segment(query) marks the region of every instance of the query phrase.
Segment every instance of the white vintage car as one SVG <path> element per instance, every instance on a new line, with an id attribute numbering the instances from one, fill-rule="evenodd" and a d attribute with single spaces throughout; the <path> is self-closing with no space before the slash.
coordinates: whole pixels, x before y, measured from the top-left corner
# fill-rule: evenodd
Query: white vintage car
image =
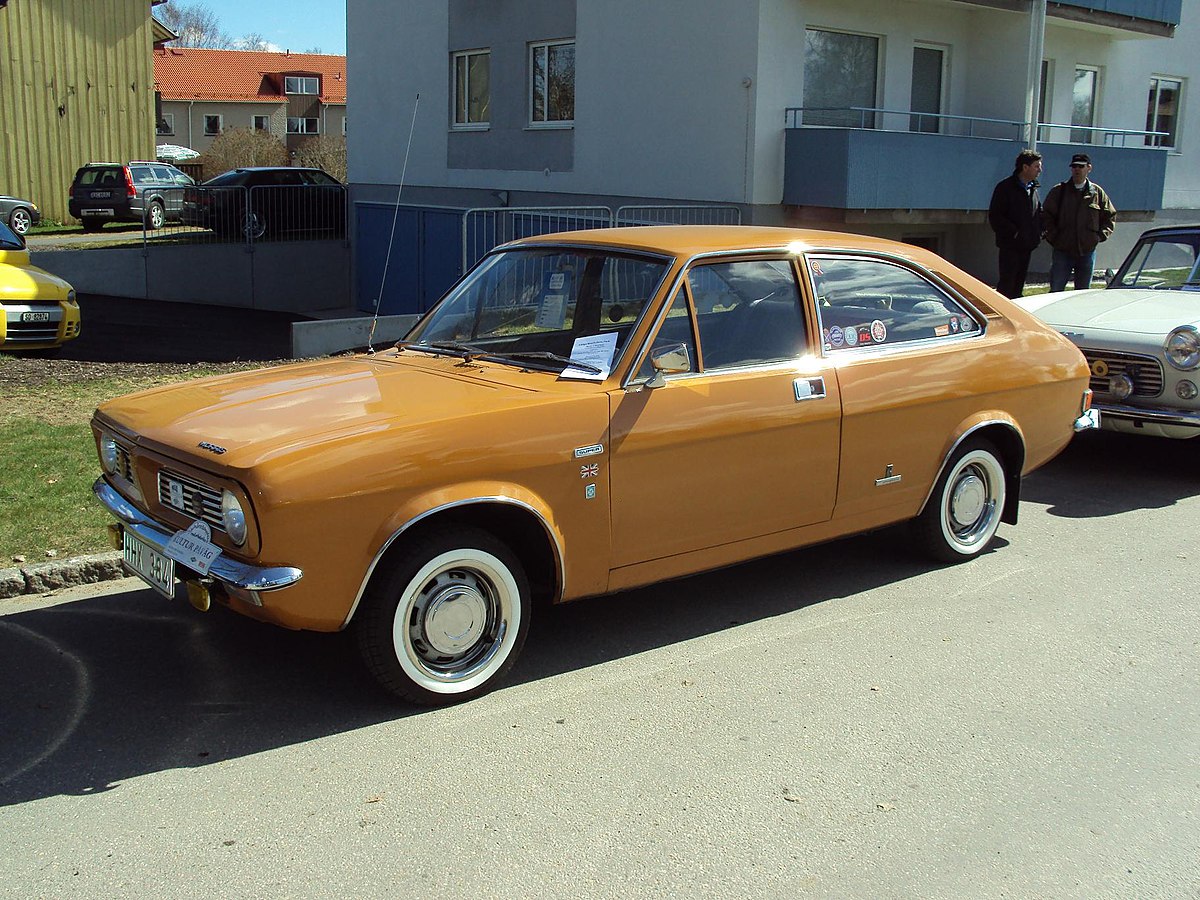
<path id="1" fill-rule="evenodd" d="M 1200 254 L 1200 225 L 1153 228 L 1145 232 L 1106 288 L 1028 296 L 1017 302 L 1073 341 L 1085 355 L 1091 371 L 1090 387 L 1095 395 L 1094 407 L 1100 410 L 1103 429 L 1173 438 L 1190 438 L 1200 435 Z"/>

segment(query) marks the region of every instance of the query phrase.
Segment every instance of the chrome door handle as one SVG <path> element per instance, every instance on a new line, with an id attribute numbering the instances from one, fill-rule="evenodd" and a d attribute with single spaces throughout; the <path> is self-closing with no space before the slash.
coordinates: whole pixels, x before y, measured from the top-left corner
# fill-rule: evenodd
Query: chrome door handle
<path id="1" fill-rule="evenodd" d="M 822 376 L 797 378 L 793 383 L 796 402 L 815 399 L 820 399 L 826 397 L 825 384 Z"/>

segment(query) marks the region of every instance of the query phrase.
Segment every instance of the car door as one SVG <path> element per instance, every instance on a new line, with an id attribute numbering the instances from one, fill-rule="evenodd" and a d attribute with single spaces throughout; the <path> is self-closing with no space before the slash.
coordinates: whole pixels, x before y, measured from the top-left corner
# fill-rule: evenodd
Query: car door
<path id="1" fill-rule="evenodd" d="M 618 568 L 728 544 L 830 519 L 834 505 L 839 464 L 840 400 L 834 369 L 816 355 L 793 261 L 789 257 L 708 261 L 693 265 L 682 279 L 651 344 L 650 353 L 677 342 L 688 348 L 690 370 L 669 375 L 659 387 L 645 384 L 653 372 L 647 357 L 633 384 L 641 389 L 613 393 L 610 436 L 613 568 Z"/>

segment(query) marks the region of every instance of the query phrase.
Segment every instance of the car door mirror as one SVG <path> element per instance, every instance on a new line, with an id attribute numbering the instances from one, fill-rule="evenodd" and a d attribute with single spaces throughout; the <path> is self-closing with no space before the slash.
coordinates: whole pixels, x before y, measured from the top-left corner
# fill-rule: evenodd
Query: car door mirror
<path id="1" fill-rule="evenodd" d="M 1115 276 L 1115 271 L 1111 268 L 1107 268 L 1104 273 L 1104 281 L 1106 285 L 1111 285 Z"/>
<path id="2" fill-rule="evenodd" d="M 652 350 L 650 356 L 650 362 L 655 371 L 655 375 L 646 383 L 649 388 L 657 388 L 666 385 L 666 375 L 691 371 L 690 355 L 686 345 L 682 343 L 672 343 Z"/>

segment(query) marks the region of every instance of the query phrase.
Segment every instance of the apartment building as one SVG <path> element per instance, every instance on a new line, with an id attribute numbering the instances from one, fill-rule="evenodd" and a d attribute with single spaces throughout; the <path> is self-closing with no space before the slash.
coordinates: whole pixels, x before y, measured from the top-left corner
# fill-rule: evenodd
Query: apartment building
<path id="1" fill-rule="evenodd" d="M 930 246 L 987 280 L 995 278 L 995 251 L 984 214 L 994 183 L 1011 172 L 1016 152 L 1034 142 L 1046 159 L 1045 188 L 1067 177 L 1070 154 L 1084 149 L 1094 157 L 1094 176 L 1121 210 L 1117 235 L 1101 249 L 1097 264 L 1114 265 L 1148 222 L 1195 217 L 1200 205 L 1200 134 L 1192 134 L 1197 112 L 1192 86 L 1200 0 L 668 0 L 651 4 L 629 0 L 455 0 L 434 4 L 406 0 L 387 6 L 347 0 L 350 59 L 364 128 L 350 137 L 351 189 L 360 233 L 355 258 L 367 290 L 382 248 L 375 236 L 397 194 L 402 160 L 408 159 L 402 203 L 427 210 L 426 222 L 408 222 L 418 235 L 454 232 L 434 211 L 472 208 L 701 203 L 738 205 L 744 222 L 787 224 L 871 233 Z"/>
<path id="2" fill-rule="evenodd" d="M 334 55 L 185 48 L 167 46 L 154 51 L 154 76 L 158 95 L 157 144 L 179 144 L 203 153 L 223 130 L 234 128 L 262 130 L 278 136 L 293 153 L 315 135 L 346 135 L 346 56 Z"/>

